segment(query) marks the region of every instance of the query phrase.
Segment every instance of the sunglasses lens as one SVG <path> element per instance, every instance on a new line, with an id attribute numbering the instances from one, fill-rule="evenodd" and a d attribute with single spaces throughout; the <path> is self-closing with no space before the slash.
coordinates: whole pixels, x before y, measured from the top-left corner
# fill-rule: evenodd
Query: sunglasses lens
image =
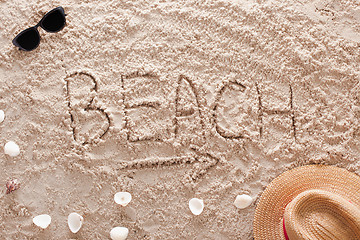
<path id="1" fill-rule="evenodd" d="M 36 28 L 29 28 L 20 33 L 13 41 L 15 45 L 23 49 L 23 50 L 30 51 L 34 49 L 38 46 L 40 41 L 40 37 L 38 31 L 37 32 Z"/>
<path id="2" fill-rule="evenodd" d="M 41 27 L 45 30 L 49 32 L 57 32 L 61 30 L 65 25 L 65 16 L 64 12 L 62 8 L 58 8 L 52 11 L 43 18 L 41 22 Z"/>

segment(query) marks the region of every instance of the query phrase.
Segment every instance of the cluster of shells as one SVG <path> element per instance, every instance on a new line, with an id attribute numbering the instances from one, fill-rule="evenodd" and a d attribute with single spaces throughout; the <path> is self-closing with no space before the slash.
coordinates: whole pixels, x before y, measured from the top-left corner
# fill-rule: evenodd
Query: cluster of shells
<path id="1" fill-rule="evenodd" d="M 203 212 L 204 206 L 204 201 L 201 199 L 196 198 L 192 198 L 189 202 L 189 208 L 191 212 L 195 215 L 199 215 Z M 251 196 L 244 194 L 240 195 L 237 195 L 237 196 L 234 202 L 235 207 L 242 209 L 246 208 L 250 206 L 253 200 Z"/>
<path id="2" fill-rule="evenodd" d="M 84 219 L 79 213 L 73 212 L 68 215 L 68 227 L 72 233 L 77 233 L 81 229 Z M 204 200 L 196 198 L 192 198 L 189 202 L 189 208 L 193 215 L 199 215 L 203 212 L 204 208 Z M 110 236 L 112 240 L 125 240 L 128 236 L 129 232 L 128 228 L 124 227 L 114 227 L 110 232 Z M 33 223 L 40 228 L 45 229 L 50 225 L 51 221 L 51 216 L 47 214 L 41 214 L 33 218 Z M 237 208 L 242 209 L 250 206 L 253 200 L 249 195 L 242 194 L 237 196 L 234 202 L 234 204 Z M 132 199 L 131 193 L 126 192 L 119 192 L 114 195 L 114 201 L 118 204 L 124 207 L 128 205 Z M 14 141 L 10 141 L 5 144 L 4 149 L 4 153 L 12 157 L 17 157 L 20 153 L 20 148 Z M 10 179 L 6 184 L 6 193 L 8 194 L 20 188 L 20 184 L 17 179 Z M 4 112 L 0 109 L 0 123 L 4 121 L 5 116 Z"/>
<path id="3" fill-rule="evenodd" d="M 81 229 L 84 220 L 82 216 L 74 212 L 68 215 L 68 225 L 71 232 L 76 233 Z M 112 240 L 124 240 L 127 238 L 129 231 L 126 227 L 114 227 L 110 232 L 110 236 Z M 189 202 L 189 208 L 191 212 L 195 215 L 200 215 L 204 208 L 204 201 L 200 199 L 196 198 L 192 198 Z M 127 192 L 119 192 L 114 195 L 114 201 L 118 204 L 124 207 L 128 205 L 132 198 L 131 194 Z M 249 196 L 244 194 L 242 195 L 238 195 L 234 201 L 234 205 L 238 208 L 242 209 L 248 207 L 252 202 L 252 198 Z M 43 214 L 35 217 L 33 219 L 34 224 L 37 226 L 45 229 L 50 225 L 51 221 L 51 217 L 47 214 Z"/>
<path id="4" fill-rule="evenodd" d="M 83 224 L 84 220 L 84 218 L 79 214 L 75 212 L 68 214 L 68 226 L 69 228 L 72 233 L 77 233 L 81 228 Z M 129 232 L 128 228 L 124 227 L 114 227 L 110 232 L 110 236 L 112 240 L 125 240 L 127 237 Z M 43 214 L 41 215 L 35 216 L 33 219 L 33 223 L 37 226 L 43 229 L 45 229 L 50 225 L 51 221 L 51 216 L 47 214 Z M 131 194 L 127 192 L 119 192 L 115 194 L 114 199 L 116 203 L 124 207 L 130 203 L 131 199 Z"/>

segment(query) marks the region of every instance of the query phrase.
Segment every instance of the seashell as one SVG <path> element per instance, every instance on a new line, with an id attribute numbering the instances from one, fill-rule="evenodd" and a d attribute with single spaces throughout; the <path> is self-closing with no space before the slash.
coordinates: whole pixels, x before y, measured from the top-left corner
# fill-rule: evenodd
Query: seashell
<path id="1" fill-rule="evenodd" d="M 2 123 L 3 122 L 5 118 L 5 114 L 3 110 L 0 110 L 0 123 Z"/>
<path id="2" fill-rule="evenodd" d="M 18 145 L 15 142 L 11 141 L 10 141 L 5 144 L 4 149 L 5 154 L 6 154 L 12 157 L 18 156 L 20 153 L 20 149 Z"/>
<path id="3" fill-rule="evenodd" d="M 242 209 L 246 208 L 250 206 L 253 200 L 251 196 L 244 194 L 240 195 L 238 195 L 235 200 L 234 203 L 234 204 L 237 208 Z"/>
<path id="4" fill-rule="evenodd" d="M 6 189 L 6 194 L 8 194 L 20 188 L 20 184 L 17 179 L 14 179 L 7 181 L 6 185 L 7 191 Z"/>
<path id="5" fill-rule="evenodd" d="M 42 215 L 35 216 L 33 219 L 33 223 L 37 226 L 44 229 L 48 227 L 51 222 L 51 218 L 50 216 L 46 214 L 42 214 Z"/>
<path id="6" fill-rule="evenodd" d="M 69 213 L 68 220 L 68 225 L 71 232 L 76 233 L 79 231 L 82 225 L 83 221 L 83 217 L 80 215 L 74 212 L 70 214 Z"/>
<path id="7" fill-rule="evenodd" d="M 131 194 L 127 192 L 119 192 L 114 195 L 114 200 L 116 203 L 121 205 L 125 207 L 127 205 L 128 205 L 132 198 Z"/>
<path id="8" fill-rule="evenodd" d="M 128 228 L 124 227 L 117 227 L 113 228 L 110 232 L 110 236 L 112 240 L 125 240 L 127 237 L 129 232 Z"/>
<path id="9" fill-rule="evenodd" d="M 203 200 L 196 198 L 192 198 L 189 202 L 189 207 L 191 212 L 195 215 L 200 215 L 202 213 L 204 206 Z"/>

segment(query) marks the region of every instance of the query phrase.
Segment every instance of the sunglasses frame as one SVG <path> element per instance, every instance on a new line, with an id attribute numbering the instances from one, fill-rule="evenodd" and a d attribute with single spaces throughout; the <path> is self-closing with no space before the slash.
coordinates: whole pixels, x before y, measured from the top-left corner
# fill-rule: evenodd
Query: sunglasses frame
<path id="1" fill-rule="evenodd" d="M 31 51 L 35 49 L 39 46 L 41 38 L 38 29 L 39 26 L 47 32 L 54 33 L 61 31 L 65 26 L 66 24 L 66 15 L 64 10 L 62 6 L 55 8 L 45 14 L 39 22 L 38 24 L 32 27 L 30 27 L 20 32 L 12 41 L 13 44 L 21 50 L 26 51 Z M 60 11 L 64 18 L 64 22 L 63 26 L 59 29 L 55 31 L 51 31 L 44 28 L 43 23 L 44 19 L 54 12 L 56 11 Z M 39 37 L 39 40 L 36 46 L 33 48 L 29 50 L 22 47 L 17 43 L 17 39 L 23 34 L 26 32 L 30 31 L 34 31 L 33 30 L 36 32 Z"/>

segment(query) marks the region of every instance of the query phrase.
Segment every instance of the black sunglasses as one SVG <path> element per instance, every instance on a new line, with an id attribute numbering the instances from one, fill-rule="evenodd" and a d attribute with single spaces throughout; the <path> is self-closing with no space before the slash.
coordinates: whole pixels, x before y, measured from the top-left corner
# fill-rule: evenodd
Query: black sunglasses
<path id="1" fill-rule="evenodd" d="M 62 7 L 57 7 L 52 10 L 45 15 L 36 26 L 26 29 L 21 32 L 14 38 L 12 42 L 15 46 L 19 47 L 20 50 L 29 51 L 33 50 L 39 46 L 40 40 L 40 35 L 37 29 L 39 27 L 43 28 L 45 31 L 53 33 L 60 31 L 64 28 L 66 22 L 65 17 L 66 15 Z"/>

